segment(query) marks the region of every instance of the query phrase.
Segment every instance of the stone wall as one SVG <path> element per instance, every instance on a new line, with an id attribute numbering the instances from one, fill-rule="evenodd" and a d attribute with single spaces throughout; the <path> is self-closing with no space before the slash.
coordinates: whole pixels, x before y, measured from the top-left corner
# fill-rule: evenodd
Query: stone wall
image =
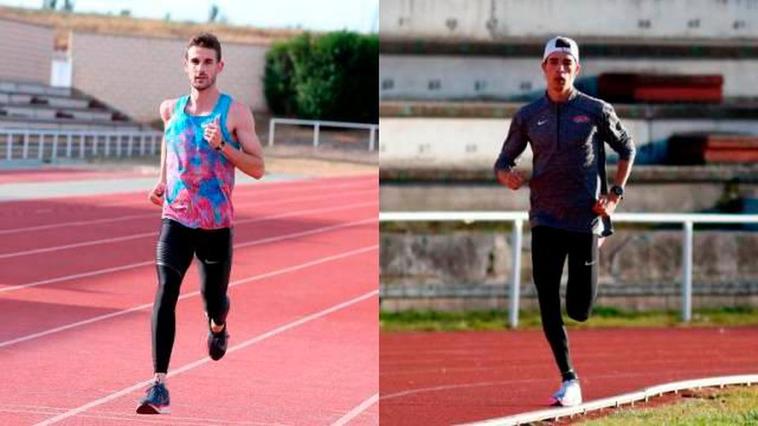
<path id="1" fill-rule="evenodd" d="M 382 231 L 380 265 L 383 309 L 398 310 L 413 308 L 455 309 L 486 309 L 506 306 L 512 259 L 511 233 L 482 230 L 460 230 L 434 233 Z M 681 296 L 682 232 L 677 230 L 620 229 L 600 250 L 600 304 L 642 309 L 678 307 Z M 737 304 L 758 304 L 758 263 L 754 260 L 758 249 L 758 233 L 747 231 L 716 231 L 696 230 L 694 237 L 693 272 L 694 306 L 731 306 Z M 531 279 L 532 274 L 530 236 L 527 230 L 523 239 L 521 281 L 522 307 L 534 306 L 535 293 Z"/>

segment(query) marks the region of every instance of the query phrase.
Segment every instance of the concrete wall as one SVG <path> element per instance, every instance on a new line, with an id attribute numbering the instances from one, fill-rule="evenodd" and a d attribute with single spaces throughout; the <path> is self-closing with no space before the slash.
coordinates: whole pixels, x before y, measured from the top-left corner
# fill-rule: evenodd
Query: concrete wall
<path id="1" fill-rule="evenodd" d="M 495 119 L 483 118 L 474 118 L 382 117 L 380 121 L 381 132 L 380 139 L 380 164 L 384 167 L 416 167 L 433 166 L 456 167 L 491 167 L 497 157 L 510 125 L 510 118 Z M 659 119 L 653 120 L 625 119 L 621 117 L 623 122 L 636 142 L 638 149 L 638 163 L 656 163 L 665 157 L 665 140 L 675 132 L 696 131 L 731 131 L 758 134 L 758 120 Z M 531 151 L 528 146 L 519 163 L 527 167 L 531 168 Z M 607 151 L 609 159 L 615 158 L 615 153 L 609 147 Z"/>
<path id="2" fill-rule="evenodd" d="M 512 264 L 512 250 L 510 232 L 493 232 L 472 230 L 430 234 L 422 232 L 381 233 L 380 273 L 382 292 L 382 308 L 390 310 L 417 308 L 454 309 L 494 308 L 505 305 Z M 640 308 L 674 308 L 680 301 L 682 231 L 619 230 L 600 250 L 598 283 L 601 304 Z M 754 305 L 758 303 L 758 267 L 752 254 L 758 249 L 758 235 L 754 232 L 724 231 L 695 231 L 693 254 L 693 280 L 696 298 L 695 307 L 714 306 Z M 532 282 L 531 241 L 528 230 L 523 241 L 521 280 L 522 293 L 527 306 L 534 306 L 535 290 Z"/>
<path id="3" fill-rule="evenodd" d="M 755 37 L 758 32 L 758 0 L 621 0 L 504 0 L 381 0 L 380 30 L 383 37 L 426 38 L 484 41 L 495 41 L 513 37 L 544 37 L 549 35 L 562 34 L 581 37 L 691 38 L 689 39 L 715 38 L 719 39 Z"/>
<path id="4" fill-rule="evenodd" d="M 54 32 L 52 28 L 4 19 L 0 19 L 0 65 L 0 80 L 35 82 L 45 84 L 49 83 L 51 72 L 51 66 L 54 44 Z"/>
<path id="5" fill-rule="evenodd" d="M 96 34 L 76 32 L 71 35 L 71 48 L 73 86 L 107 103 L 139 121 L 150 121 L 159 119 L 158 107 L 162 100 L 183 95 L 189 93 L 189 82 L 183 71 L 183 57 L 187 40 Z M 225 68 L 218 78 L 218 88 L 259 111 L 267 109 L 262 88 L 262 80 L 267 46 L 229 43 L 222 41 L 222 59 L 225 63 Z"/>
<path id="6" fill-rule="evenodd" d="M 511 99 L 532 95 L 544 91 L 545 84 L 540 65 L 540 58 L 502 58 L 467 56 L 453 56 L 395 55 L 381 54 L 380 59 L 380 100 L 402 99 L 406 100 L 485 99 Z M 588 58 L 583 60 L 580 78 L 594 76 L 607 72 L 637 72 L 699 74 L 721 74 L 724 78 L 723 92 L 725 98 L 758 98 L 758 59 L 711 59 L 693 60 L 633 58 L 629 60 Z"/>

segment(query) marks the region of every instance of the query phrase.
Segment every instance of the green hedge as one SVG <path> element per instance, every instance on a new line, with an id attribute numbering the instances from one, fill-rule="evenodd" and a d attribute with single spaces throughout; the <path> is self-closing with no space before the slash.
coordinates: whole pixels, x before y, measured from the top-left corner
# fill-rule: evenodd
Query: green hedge
<path id="1" fill-rule="evenodd" d="M 267 54 L 264 76 L 264 92 L 270 109 L 275 115 L 296 116 L 301 118 L 367 122 L 376 123 L 378 118 L 378 37 L 374 35 L 365 35 L 342 31 L 318 36 L 306 33 L 284 42 L 275 43 Z"/>

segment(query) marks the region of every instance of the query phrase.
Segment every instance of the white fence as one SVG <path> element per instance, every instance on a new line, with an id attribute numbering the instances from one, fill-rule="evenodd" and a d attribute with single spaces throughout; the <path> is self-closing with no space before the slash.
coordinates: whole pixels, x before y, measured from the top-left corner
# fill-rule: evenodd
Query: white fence
<path id="1" fill-rule="evenodd" d="M 140 131 L 66 130 L 10 130 L 0 129 L 0 159 L 4 150 L 6 160 L 26 160 L 30 159 L 51 160 L 58 158 L 83 158 L 87 156 L 124 157 L 139 155 L 154 155 L 159 153 L 162 133 L 154 131 Z"/>
<path id="2" fill-rule="evenodd" d="M 275 137 L 275 128 L 277 124 L 284 125 L 309 125 L 313 126 L 313 146 L 318 147 L 320 143 L 319 139 L 321 127 L 344 128 L 355 129 L 362 129 L 369 130 L 369 138 L 368 151 L 374 151 L 376 143 L 376 134 L 378 130 L 378 124 L 372 124 L 326 121 L 277 118 L 271 118 L 269 126 L 269 131 L 268 146 L 273 146 Z"/>
<path id="3" fill-rule="evenodd" d="M 380 212 L 380 222 L 463 222 L 467 223 L 480 222 L 513 222 L 513 255 L 511 281 L 509 297 L 509 323 L 511 327 L 518 327 L 518 317 L 523 223 L 528 220 L 528 214 L 524 212 Z M 682 320 L 686 322 L 691 320 L 692 304 L 692 284 L 693 240 L 694 224 L 758 224 L 758 215 L 720 214 L 687 214 L 665 213 L 619 213 L 612 216 L 613 223 L 671 223 L 682 224 L 683 230 L 682 275 L 682 303 L 681 314 Z"/>

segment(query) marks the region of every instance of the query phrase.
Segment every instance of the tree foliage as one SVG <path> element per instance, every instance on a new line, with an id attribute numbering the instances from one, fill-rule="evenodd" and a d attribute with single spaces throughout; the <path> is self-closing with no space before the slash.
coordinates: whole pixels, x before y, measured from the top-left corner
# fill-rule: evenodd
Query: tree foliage
<path id="1" fill-rule="evenodd" d="M 343 31 L 317 36 L 306 33 L 284 42 L 275 43 L 267 54 L 264 76 L 264 93 L 271 111 L 278 115 L 295 115 L 302 118 L 368 122 L 376 122 L 378 115 L 378 36 L 366 35 Z"/>

